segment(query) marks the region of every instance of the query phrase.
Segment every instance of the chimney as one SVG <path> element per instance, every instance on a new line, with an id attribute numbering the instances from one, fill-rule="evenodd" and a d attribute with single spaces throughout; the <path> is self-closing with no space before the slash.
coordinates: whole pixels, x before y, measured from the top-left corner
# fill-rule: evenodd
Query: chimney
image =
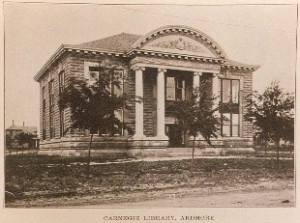
<path id="1" fill-rule="evenodd" d="M 23 120 L 23 128 L 25 126 L 25 122 Z"/>
<path id="2" fill-rule="evenodd" d="M 14 125 L 14 120 L 12 120 L 12 125 Z"/>

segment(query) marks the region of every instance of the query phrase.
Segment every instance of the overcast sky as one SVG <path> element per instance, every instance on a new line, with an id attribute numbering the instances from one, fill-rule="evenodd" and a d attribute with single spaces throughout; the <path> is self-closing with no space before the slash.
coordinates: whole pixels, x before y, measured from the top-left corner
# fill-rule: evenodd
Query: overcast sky
<path id="1" fill-rule="evenodd" d="M 155 6 L 121 6 L 52 4 L 6 3 L 4 7 L 5 25 L 5 121 L 5 127 L 10 126 L 13 119 L 20 126 L 24 120 L 27 125 L 39 126 L 39 84 L 32 78 L 48 59 L 62 43 L 74 44 L 102 38 L 123 32 L 142 35 L 161 26 L 168 25 L 185 25 L 193 27 L 202 31 L 214 39 L 225 51 L 230 59 L 249 64 L 256 64 L 262 67 L 254 73 L 254 89 L 261 91 L 273 80 L 278 80 L 283 88 L 289 91 L 294 91 L 296 48 L 297 7 L 292 5 L 268 6 Z"/>

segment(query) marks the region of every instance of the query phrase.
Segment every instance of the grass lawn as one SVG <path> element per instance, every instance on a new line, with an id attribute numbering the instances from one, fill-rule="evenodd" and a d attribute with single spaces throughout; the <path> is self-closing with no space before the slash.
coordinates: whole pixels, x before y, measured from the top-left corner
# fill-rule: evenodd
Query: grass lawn
<path id="1" fill-rule="evenodd" d="M 84 158 L 69 158 L 29 155 L 24 155 L 8 156 L 6 159 L 5 181 L 6 199 L 6 206 L 9 207 L 21 201 L 26 201 L 43 198 L 48 199 L 67 197 L 75 197 L 95 195 L 101 195 L 125 193 L 146 192 L 158 190 L 164 190 L 172 188 L 182 188 L 233 187 L 240 188 L 246 185 L 254 185 L 261 181 L 268 181 L 270 182 L 278 180 L 291 182 L 294 178 L 294 161 L 291 159 L 280 160 L 279 165 L 276 164 L 276 160 L 268 159 L 241 158 L 211 159 L 202 158 L 194 160 L 193 168 L 191 170 L 191 160 L 146 161 L 136 161 L 121 163 L 112 163 L 97 165 L 91 165 L 89 180 L 87 177 L 87 169 Z M 104 161 L 99 158 L 93 161 Z M 110 160 L 115 160 L 120 157 L 115 157 Z"/>

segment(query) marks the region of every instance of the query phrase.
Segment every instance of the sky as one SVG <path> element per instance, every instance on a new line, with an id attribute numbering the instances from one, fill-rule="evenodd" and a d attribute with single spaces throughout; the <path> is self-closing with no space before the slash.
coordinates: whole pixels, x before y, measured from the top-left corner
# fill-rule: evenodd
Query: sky
<path id="1" fill-rule="evenodd" d="M 39 84 L 32 79 L 43 65 L 62 43 L 69 44 L 75 44 L 98 39 L 124 32 L 143 35 L 159 27 L 166 25 L 187 25 L 202 31 L 214 39 L 225 51 L 229 59 L 248 64 L 260 65 L 260 67 L 254 74 L 253 88 L 261 92 L 266 87 L 274 80 L 279 81 L 282 88 L 290 92 L 295 92 L 296 37 L 297 15 L 297 9 L 295 5 L 241 5 L 219 6 L 205 6 L 145 5 L 141 6 L 117 5 L 100 5 L 90 4 L 78 5 L 74 4 L 10 3 L 4 3 L 5 39 L 5 127 L 9 127 L 13 121 L 20 126 L 24 120 L 26 125 L 31 125 L 39 127 Z"/>

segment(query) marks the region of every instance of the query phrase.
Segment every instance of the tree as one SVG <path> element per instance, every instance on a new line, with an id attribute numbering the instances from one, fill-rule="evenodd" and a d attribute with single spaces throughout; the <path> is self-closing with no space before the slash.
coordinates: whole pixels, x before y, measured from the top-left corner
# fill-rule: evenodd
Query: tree
<path id="1" fill-rule="evenodd" d="M 260 95 L 256 90 L 251 94 L 248 100 L 247 109 L 247 113 L 245 116 L 246 119 L 253 122 L 254 125 L 258 127 L 257 135 L 261 138 L 266 142 L 270 142 L 271 141 L 275 142 L 277 150 L 277 163 L 279 160 L 279 156 L 280 140 L 286 140 L 293 141 L 294 137 L 294 97 L 292 93 L 286 93 L 279 87 L 279 83 L 275 81 L 276 82 L 272 82 L 270 86 L 266 88 L 264 92 Z"/>
<path id="2" fill-rule="evenodd" d="M 83 129 L 88 129 L 90 133 L 90 140 L 88 154 L 88 178 L 89 176 L 89 171 L 91 151 L 93 136 L 98 130 L 101 133 L 107 133 L 112 136 L 119 131 L 123 123 L 115 116 L 115 112 L 120 109 L 125 109 L 126 95 L 117 95 L 115 92 L 116 89 L 120 89 L 120 77 L 116 76 L 114 68 L 108 69 L 103 69 L 99 68 L 99 73 L 98 77 L 95 77 L 95 83 L 90 83 L 82 78 L 72 78 L 69 84 L 60 95 L 59 103 L 60 109 L 65 109 L 69 107 L 71 111 L 72 128 Z"/>
<path id="3" fill-rule="evenodd" d="M 15 138 L 18 141 L 19 145 L 23 146 L 24 144 L 28 143 L 28 150 L 29 148 L 30 147 L 33 140 L 33 138 L 37 137 L 36 136 L 35 134 L 22 132 L 18 134 L 17 134 Z"/>
<path id="4" fill-rule="evenodd" d="M 185 136 L 193 137 L 193 141 L 192 160 L 194 159 L 195 143 L 196 137 L 200 134 L 211 147 L 212 145 L 210 140 L 212 137 L 217 138 L 217 134 L 219 122 L 219 118 L 214 114 L 218 109 L 219 107 L 213 108 L 213 101 L 215 98 L 210 95 L 207 91 L 201 88 L 197 88 L 193 90 L 191 98 L 187 100 L 182 100 L 176 101 L 170 104 L 168 109 L 175 118 L 176 120 L 178 130 Z"/>
<path id="5" fill-rule="evenodd" d="M 6 134 L 6 141 L 5 139 L 6 148 L 9 149 L 13 146 L 10 144 L 14 141 L 13 140 L 10 134 Z"/>

